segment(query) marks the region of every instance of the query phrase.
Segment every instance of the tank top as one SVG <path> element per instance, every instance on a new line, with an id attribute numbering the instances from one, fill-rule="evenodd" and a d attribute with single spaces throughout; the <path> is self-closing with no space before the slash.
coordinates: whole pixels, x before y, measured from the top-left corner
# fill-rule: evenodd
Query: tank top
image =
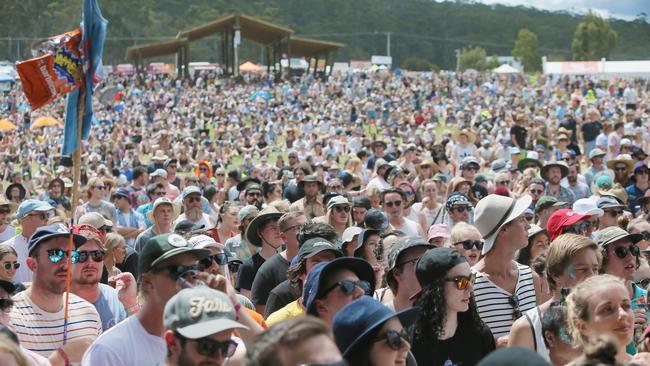
<path id="1" fill-rule="evenodd" d="M 536 353 L 543 357 L 546 361 L 550 361 L 549 355 L 549 351 L 545 343 L 543 335 L 542 325 L 541 318 L 541 314 L 539 310 L 539 307 L 535 306 L 535 307 L 525 312 L 524 316 L 525 315 L 531 327 L 535 344 L 535 349 Z"/>

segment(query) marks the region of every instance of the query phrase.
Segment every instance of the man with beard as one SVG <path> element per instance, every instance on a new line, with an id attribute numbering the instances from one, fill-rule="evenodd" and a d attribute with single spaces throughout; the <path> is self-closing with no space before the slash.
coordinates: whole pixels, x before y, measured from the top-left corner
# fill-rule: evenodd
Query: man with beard
<path id="1" fill-rule="evenodd" d="M 542 177 L 546 180 L 546 186 L 543 195 L 554 197 L 563 202 L 571 206 L 576 199 L 575 195 L 571 190 L 560 185 L 561 179 L 568 175 L 569 170 L 567 165 L 561 161 L 556 161 L 554 162 L 550 162 L 543 166 L 541 172 Z"/>
<path id="2" fill-rule="evenodd" d="M 12 329 L 19 329 L 18 336 L 22 346 L 47 358 L 54 351 L 69 362 L 80 362 L 82 353 L 68 354 L 60 348 L 65 344 L 82 340 L 92 342 L 102 333 L 102 325 L 98 313 L 91 304 L 74 294 L 69 294 L 68 305 L 68 321 L 64 320 L 66 307 L 65 300 L 66 281 L 68 266 L 68 256 L 72 255 L 71 262 L 76 263 L 78 256 L 77 250 L 67 251 L 71 237 L 76 248 L 87 241 L 83 236 L 75 234 L 62 224 L 55 224 L 38 228 L 29 240 L 27 266 L 33 273 L 33 279 L 30 287 L 13 298 L 15 305 L 10 313 Z"/>
<path id="3" fill-rule="evenodd" d="M 174 223 L 175 224 L 182 221 L 187 220 L 198 226 L 202 226 L 207 229 L 212 228 L 216 225 L 216 220 L 209 215 L 203 212 L 202 209 L 201 191 L 199 187 L 193 186 L 188 186 L 183 191 L 182 198 L 184 209 L 184 213 L 179 216 Z"/>
<path id="4" fill-rule="evenodd" d="M 313 175 L 308 175 L 298 183 L 298 187 L 301 192 L 304 192 L 304 197 L 292 203 L 290 210 L 293 211 L 300 211 L 304 212 L 308 219 L 311 219 L 325 215 L 325 210 L 323 206 L 321 194 L 324 186 L 320 179 Z"/>
<path id="5" fill-rule="evenodd" d="M 77 233 L 86 238 L 86 242 L 77 248 L 78 258 L 77 262 L 73 265 L 72 272 L 71 292 L 94 305 L 101 319 L 104 332 L 137 311 L 136 298 L 136 285 L 134 276 L 128 272 L 122 273 L 111 280 L 116 281 L 119 291 L 107 285 L 100 282 L 104 268 L 103 258 L 104 254 L 104 237 L 102 233 L 93 227 L 88 225 L 75 226 Z"/>
<path id="6" fill-rule="evenodd" d="M 578 178 L 579 172 L 579 166 L 574 163 L 569 166 L 566 185 L 562 185 L 562 186 L 571 190 L 574 194 L 576 199 L 587 198 L 591 196 L 591 191 L 589 187 L 584 183 L 580 182 Z"/>

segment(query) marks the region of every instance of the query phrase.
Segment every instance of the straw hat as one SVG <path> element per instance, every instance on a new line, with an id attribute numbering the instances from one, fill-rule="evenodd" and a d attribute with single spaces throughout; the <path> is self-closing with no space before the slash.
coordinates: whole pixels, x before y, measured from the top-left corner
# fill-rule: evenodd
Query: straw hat
<path id="1" fill-rule="evenodd" d="M 164 152 L 163 150 L 156 150 L 156 151 L 153 157 L 151 157 L 151 160 L 154 161 L 163 161 L 163 162 L 169 158 Z"/>
<path id="2" fill-rule="evenodd" d="M 415 166 L 416 170 L 416 171 L 419 175 L 421 172 L 421 168 L 428 165 L 431 169 L 433 174 L 437 173 L 439 171 L 439 167 L 434 161 L 430 160 L 425 160 Z"/>
<path id="3" fill-rule="evenodd" d="M 18 208 L 18 204 L 15 203 L 7 200 L 4 196 L 0 196 L 0 206 L 8 206 L 10 210 L 9 215 L 13 214 L 17 209 Z"/>
<path id="4" fill-rule="evenodd" d="M 621 163 L 626 165 L 627 167 L 627 174 L 629 175 L 631 172 L 634 166 L 634 161 L 630 155 L 626 154 L 621 154 L 616 157 L 616 159 L 610 160 L 607 163 L 607 167 L 610 169 L 614 170 L 616 165 Z"/>
<path id="5" fill-rule="evenodd" d="M 490 251 L 499 232 L 503 226 L 512 221 L 524 213 L 530 205 L 532 201 L 532 197 L 528 195 L 523 196 L 518 199 L 492 194 L 490 194 L 479 201 L 474 210 L 475 214 L 475 225 L 481 234 L 485 242 L 482 250 L 482 254 L 486 254 Z"/>
<path id="6" fill-rule="evenodd" d="M 173 202 L 166 197 L 160 197 L 155 200 L 153 205 L 152 210 L 147 213 L 147 219 L 152 222 L 155 222 L 154 217 L 154 212 L 159 206 L 163 204 L 167 204 L 171 205 L 173 209 L 173 213 L 172 222 L 176 220 L 180 216 L 181 207 Z"/>
<path id="7" fill-rule="evenodd" d="M 476 134 L 470 129 L 461 129 L 463 130 L 458 130 L 453 133 L 453 140 L 457 142 L 460 141 L 460 136 L 463 135 L 467 136 L 469 144 L 473 144 L 476 140 Z"/>

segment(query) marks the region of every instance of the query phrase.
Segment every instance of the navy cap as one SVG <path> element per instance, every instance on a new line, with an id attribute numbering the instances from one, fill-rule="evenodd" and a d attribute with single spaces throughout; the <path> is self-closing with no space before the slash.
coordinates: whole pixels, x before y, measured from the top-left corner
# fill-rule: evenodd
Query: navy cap
<path id="1" fill-rule="evenodd" d="M 128 189 L 124 188 L 119 188 L 117 189 L 111 193 L 111 197 L 120 197 L 125 198 L 130 201 L 130 192 Z"/>
<path id="2" fill-rule="evenodd" d="M 397 313 L 376 300 L 369 296 L 364 296 L 343 307 L 335 316 L 333 320 L 333 332 L 336 344 L 344 357 L 347 356 L 367 338 L 371 334 L 389 320 L 395 317 L 399 319 L 404 328 L 410 327 L 414 322 L 420 310 L 418 307 L 412 307 Z"/>
<path id="3" fill-rule="evenodd" d="M 375 275 L 372 266 L 366 261 L 360 258 L 352 257 L 341 257 L 328 262 L 322 262 L 313 267 L 305 280 L 303 295 L 303 303 L 307 314 L 316 315 L 315 305 L 315 301 L 322 296 L 324 282 L 328 275 L 337 269 L 348 269 L 357 275 L 359 279 L 369 282 L 370 286 L 370 292 L 374 294 L 375 286 Z"/>
<path id="4" fill-rule="evenodd" d="M 30 256 L 37 246 L 46 241 L 58 237 L 68 237 L 73 234 L 73 240 L 76 247 L 83 245 L 86 241 L 85 237 L 72 232 L 68 227 L 60 223 L 49 225 L 38 228 L 30 238 L 28 245 L 28 252 Z"/>
<path id="5" fill-rule="evenodd" d="M 383 211 L 379 209 L 374 208 L 367 211 L 364 216 L 364 224 L 366 228 L 382 231 L 387 229 L 389 225 L 389 220 L 387 214 Z"/>

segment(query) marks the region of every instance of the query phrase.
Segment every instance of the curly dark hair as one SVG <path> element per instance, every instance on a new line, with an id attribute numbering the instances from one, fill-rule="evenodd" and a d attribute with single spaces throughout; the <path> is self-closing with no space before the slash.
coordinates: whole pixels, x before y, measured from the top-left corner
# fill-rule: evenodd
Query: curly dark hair
<path id="1" fill-rule="evenodd" d="M 444 327 L 446 320 L 446 301 L 444 288 L 445 282 L 445 278 L 435 278 L 428 287 L 426 287 L 415 302 L 414 306 L 421 309 L 416 321 L 412 327 L 413 343 L 425 343 L 429 345 L 437 343 L 439 339 L 444 333 Z M 458 314 L 458 327 L 468 322 L 472 324 L 477 333 L 480 333 L 486 326 L 479 317 L 476 305 L 473 294 L 470 300 L 468 311 L 464 312 Z"/>

